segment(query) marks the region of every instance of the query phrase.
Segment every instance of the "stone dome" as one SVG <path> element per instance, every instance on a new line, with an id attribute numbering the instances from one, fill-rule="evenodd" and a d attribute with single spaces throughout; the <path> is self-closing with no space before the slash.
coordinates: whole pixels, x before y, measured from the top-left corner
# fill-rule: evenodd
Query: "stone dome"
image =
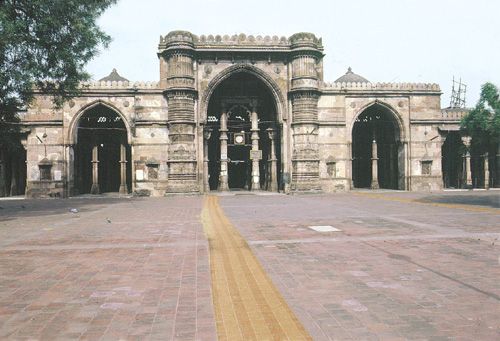
<path id="1" fill-rule="evenodd" d="M 350 82 L 351 83 L 369 83 L 369 81 L 363 77 L 353 72 L 351 67 L 349 67 L 347 73 L 342 76 L 335 81 L 337 83 L 346 83 Z"/>
<path id="2" fill-rule="evenodd" d="M 111 73 L 107 76 L 105 77 L 100 79 L 99 81 L 116 81 L 116 82 L 120 81 L 124 82 L 128 82 L 128 79 L 125 78 L 119 75 L 116 69 L 113 69 Z"/>

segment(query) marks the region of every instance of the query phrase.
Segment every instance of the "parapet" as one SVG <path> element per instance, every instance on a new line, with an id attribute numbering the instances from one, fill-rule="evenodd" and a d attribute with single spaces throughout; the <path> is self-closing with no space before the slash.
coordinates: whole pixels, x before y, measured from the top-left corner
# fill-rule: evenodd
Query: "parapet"
<path id="1" fill-rule="evenodd" d="M 193 45 L 197 39 L 197 37 L 191 33 L 187 31 L 184 31 L 179 30 L 175 31 L 172 31 L 168 33 L 168 34 L 164 36 L 160 36 L 160 46 L 166 47 L 171 44 L 177 44 L 182 43 L 186 44 Z"/>
<path id="2" fill-rule="evenodd" d="M 118 81 L 95 81 L 93 82 L 83 82 L 80 84 L 80 88 L 85 89 L 159 89 L 159 82 L 140 82 Z"/>
<path id="3" fill-rule="evenodd" d="M 337 82 L 333 83 L 323 83 L 322 90 L 331 90 L 340 91 L 347 90 L 380 91 L 423 91 L 436 92 L 440 93 L 440 85 L 433 83 L 386 83 L 356 82 Z"/>
<path id="4" fill-rule="evenodd" d="M 470 112 L 470 109 L 464 108 L 445 108 L 441 110 L 441 118 L 444 120 L 459 121 Z"/>
<path id="5" fill-rule="evenodd" d="M 198 40 L 196 44 L 197 46 L 210 45 L 235 45 L 256 46 L 260 45 L 271 46 L 288 46 L 289 42 L 287 38 L 283 36 L 282 37 L 274 36 L 263 36 L 265 37 L 259 35 L 255 36 L 251 35 L 248 36 L 242 33 L 243 34 L 228 36 L 230 35 L 207 35 L 201 35 Z"/>
<path id="6" fill-rule="evenodd" d="M 317 38 L 314 34 L 304 32 L 295 34 L 288 38 L 284 36 L 268 36 L 239 34 L 231 35 L 204 35 L 198 36 L 186 31 L 171 31 L 166 36 L 160 36 L 159 50 L 162 50 L 172 45 L 187 44 L 191 44 L 196 48 L 204 49 L 217 48 L 246 48 L 259 47 L 263 48 L 270 47 L 278 48 L 288 50 L 303 47 L 312 48 L 322 50 L 322 38 Z"/>
<path id="7" fill-rule="evenodd" d="M 291 48 L 295 48 L 308 47 L 317 49 L 321 50 L 323 49 L 322 40 L 321 38 L 317 38 L 313 33 L 304 32 L 300 32 L 300 33 L 293 34 L 289 39 L 290 44 Z"/>

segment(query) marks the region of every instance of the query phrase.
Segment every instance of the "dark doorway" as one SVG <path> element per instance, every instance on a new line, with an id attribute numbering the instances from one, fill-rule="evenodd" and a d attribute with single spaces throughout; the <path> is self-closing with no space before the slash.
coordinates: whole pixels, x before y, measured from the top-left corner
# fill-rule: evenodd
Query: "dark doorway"
<path id="1" fill-rule="evenodd" d="M 79 120 L 77 138 L 77 143 L 75 147 L 75 194 L 81 194 L 90 193 L 93 181 L 92 176 L 92 151 L 95 145 L 98 151 L 98 178 L 99 188 L 101 193 L 112 192 L 118 192 L 120 188 L 121 178 L 120 170 L 121 150 L 120 152 L 121 144 L 125 146 L 126 161 L 130 161 L 131 157 L 130 147 L 127 143 L 127 131 L 124 123 L 120 115 L 110 108 L 104 105 L 98 105 L 86 111 Z M 131 163 L 126 162 L 127 186 L 129 190 L 131 187 Z"/>
<path id="2" fill-rule="evenodd" d="M 357 118 L 354 124 L 352 132 L 352 147 L 353 159 L 352 163 L 353 185 L 357 188 L 370 188 L 372 185 L 372 167 L 373 163 L 372 159 L 373 141 L 376 141 L 377 153 L 377 163 L 378 183 L 380 188 L 393 189 L 398 189 L 403 187 L 402 175 L 403 167 L 400 167 L 400 159 L 404 159 L 400 137 L 399 127 L 393 113 L 385 107 L 379 104 L 374 104 L 363 111 Z"/>
<path id="3" fill-rule="evenodd" d="M 7 196 L 11 196 L 24 195 L 25 193 L 27 173 L 26 156 L 27 154 L 25 149 L 19 141 L 12 141 L 11 145 L 4 147 L 0 146 L 0 197 Z"/>
<path id="4" fill-rule="evenodd" d="M 458 131 L 453 131 L 448 133 L 442 148 L 442 166 L 443 184 L 445 188 L 463 188 L 464 172 L 464 159 L 465 147 L 462 142 Z"/>
<path id="5" fill-rule="evenodd" d="M 213 130 L 208 143 L 208 169 L 210 190 L 218 190 L 220 186 L 221 158 L 220 121 L 223 110 L 227 113 L 227 156 L 229 160 L 228 165 L 228 185 L 230 189 L 250 190 L 251 186 L 252 168 L 252 161 L 250 157 L 252 147 L 251 114 L 254 105 L 258 116 L 258 125 L 259 149 L 262 153 L 262 158 L 259 162 L 260 178 L 260 188 L 264 190 L 271 190 L 272 177 L 271 144 L 269 129 L 274 130 L 274 146 L 276 159 L 274 163 L 276 177 L 275 182 L 280 184 L 281 146 L 281 134 L 277 123 L 276 104 L 267 86 L 258 77 L 246 72 L 239 72 L 229 77 L 220 84 L 215 90 L 209 101 L 208 110 L 207 127 Z"/>
<path id="6" fill-rule="evenodd" d="M 487 157 L 488 163 L 488 171 L 489 175 L 488 182 L 488 187 L 498 187 L 496 172 L 498 167 L 496 154 L 498 151 L 496 144 L 486 144 L 482 145 L 473 140 L 470 149 L 470 156 L 472 184 L 473 188 L 485 188 L 486 183 L 485 179 L 486 173 L 486 166 L 485 162 Z"/>

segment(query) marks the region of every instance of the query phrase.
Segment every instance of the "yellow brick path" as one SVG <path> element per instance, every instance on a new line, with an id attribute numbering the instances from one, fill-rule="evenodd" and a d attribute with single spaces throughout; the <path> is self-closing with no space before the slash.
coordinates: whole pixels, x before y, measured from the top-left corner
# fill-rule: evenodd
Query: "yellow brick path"
<path id="1" fill-rule="evenodd" d="M 214 196 L 208 196 L 205 200 L 202 215 L 202 220 L 205 233 L 209 241 L 209 247 L 213 297 L 217 330 L 219 340 L 312 340 L 273 284 L 243 238 L 226 217 L 218 203 L 218 198 Z"/>

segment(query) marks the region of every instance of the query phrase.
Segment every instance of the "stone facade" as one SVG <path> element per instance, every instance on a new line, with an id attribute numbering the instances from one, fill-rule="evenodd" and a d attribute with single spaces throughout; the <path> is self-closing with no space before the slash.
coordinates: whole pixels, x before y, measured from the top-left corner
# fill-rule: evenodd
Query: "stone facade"
<path id="1" fill-rule="evenodd" d="M 201 193 L 220 188 L 226 177 L 248 176 L 236 170 L 239 163 L 247 165 L 251 187 L 285 192 L 324 191 L 347 191 L 356 186 L 352 173 L 359 165 L 371 165 L 371 170 L 356 169 L 358 175 L 372 181 L 378 176 L 382 185 L 403 190 L 437 190 L 442 188 L 441 148 L 447 132 L 457 130 L 462 114 L 440 110 L 440 87 L 435 84 L 347 82 L 328 83 L 323 80 L 323 41 L 310 33 L 297 33 L 290 37 L 233 36 L 198 36 L 177 30 L 159 38 L 160 82 L 102 81 L 83 84 L 81 95 L 54 109 L 50 97 L 38 92 L 35 101 L 21 117 L 29 132 L 25 145 L 27 150 L 27 197 L 57 196 L 59 198 L 87 192 L 88 182 L 84 179 L 95 165 L 95 177 L 106 167 L 95 144 L 96 155 L 77 158 L 81 121 L 93 107 L 116 113 L 116 120 L 123 123 L 121 171 L 105 178 L 122 177 L 122 187 L 128 183 L 131 194 L 160 196 L 168 193 Z M 359 139 L 366 139 L 363 133 L 353 133 L 356 125 L 368 124 L 369 119 L 380 120 L 394 136 L 374 154 L 371 148 L 363 154 Z M 234 138 L 241 128 L 241 134 L 248 136 L 249 157 L 233 161 L 224 151 L 237 145 Z M 370 125 L 376 152 L 378 140 L 384 139 L 376 123 Z M 239 106 L 248 110 L 248 120 L 230 111 Z M 372 153 L 371 162 L 353 152 L 353 143 L 361 155 Z M 238 79 L 244 79 L 246 87 L 238 90 Z M 236 116 L 242 123 L 231 130 Z M 227 133 L 221 123 L 228 121 Z M 251 90 L 254 83 L 261 91 Z M 261 92 L 270 98 L 262 99 Z"/>

